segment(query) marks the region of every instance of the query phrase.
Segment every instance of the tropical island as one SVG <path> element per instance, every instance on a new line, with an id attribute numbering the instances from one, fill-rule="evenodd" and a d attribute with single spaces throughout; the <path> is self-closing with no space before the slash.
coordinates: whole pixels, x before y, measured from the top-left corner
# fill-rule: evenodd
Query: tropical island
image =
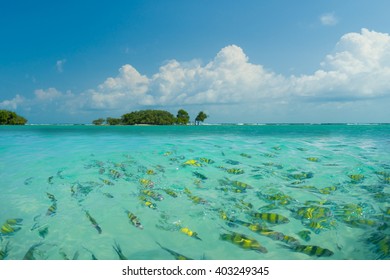
<path id="1" fill-rule="evenodd" d="M 116 118 L 108 117 L 105 119 L 101 118 L 91 121 L 95 125 L 186 125 L 190 123 L 190 118 L 189 113 L 182 109 L 178 110 L 176 117 L 171 113 L 167 111 L 163 110 L 150 110 L 145 110 L 135 111 L 122 115 L 121 118 Z M 208 117 L 203 111 L 199 112 L 194 121 L 195 125 L 198 125 Z"/>
<path id="2" fill-rule="evenodd" d="M 6 110 L 0 110 L 0 125 L 24 125 L 27 123 L 27 119 L 26 119 L 23 117 L 18 115 L 14 112 Z"/>

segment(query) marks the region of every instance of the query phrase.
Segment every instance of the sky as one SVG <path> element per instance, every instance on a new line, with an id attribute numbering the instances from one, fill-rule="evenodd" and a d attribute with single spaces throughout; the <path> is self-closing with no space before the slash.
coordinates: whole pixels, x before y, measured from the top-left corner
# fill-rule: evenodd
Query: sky
<path id="1" fill-rule="evenodd" d="M 117 117 L 135 110 L 160 109 L 169 111 L 175 115 L 182 108 L 188 111 L 192 121 L 200 110 L 206 112 L 209 123 L 233 122 L 259 123 L 298 122 L 310 123 L 325 122 L 390 122 L 390 18 L 388 14 L 390 2 L 386 0 L 319 0 L 272 0 L 170 0 L 32 1 L 0 1 L 0 108 L 14 111 L 28 119 L 30 123 L 90 123 L 96 118 Z"/>

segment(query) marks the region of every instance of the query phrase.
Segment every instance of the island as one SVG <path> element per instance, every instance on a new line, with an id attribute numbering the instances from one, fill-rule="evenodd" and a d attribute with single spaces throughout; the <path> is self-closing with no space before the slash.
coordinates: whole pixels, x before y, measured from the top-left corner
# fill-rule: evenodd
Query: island
<path id="1" fill-rule="evenodd" d="M 155 110 L 149 109 L 145 110 L 135 111 L 122 115 L 121 118 L 116 118 L 108 117 L 105 119 L 101 118 L 91 121 L 95 125 L 157 125 L 186 125 L 190 123 L 190 117 L 188 113 L 184 109 L 180 109 L 175 117 L 172 113 L 164 110 Z M 198 125 L 205 120 L 208 116 L 202 111 L 196 116 L 194 124 Z"/>
<path id="2" fill-rule="evenodd" d="M 26 119 L 23 117 L 16 114 L 15 112 L 6 110 L 0 110 L 0 125 L 24 125 L 27 123 L 27 119 Z"/>

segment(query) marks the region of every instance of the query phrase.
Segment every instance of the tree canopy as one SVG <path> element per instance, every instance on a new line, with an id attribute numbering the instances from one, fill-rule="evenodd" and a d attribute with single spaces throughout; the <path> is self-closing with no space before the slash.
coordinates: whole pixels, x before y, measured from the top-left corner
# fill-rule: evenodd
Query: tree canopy
<path id="1" fill-rule="evenodd" d="M 24 125 L 27 121 L 28 120 L 23 117 L 18 115 L 14 112 L 6 110 L 0 110 L 0 125 Z"/>
<path id="2" fill-rule="evenodd" d="M 187 111 L 186 111 L 182 109 L 180 109 L 177 114 L 177 124 L 185 125 L 189 123 L 190 119 L 190 117 Z"/>
<path id="3" fill-rule="evenodd" d="M 195 124 L 199 125 L 201 123 L 199 122 L 204 122 L 204 121 L 208 116 L 202 111 L 200 112 L 199 113 L 195 119 Z"/>
<path id="4" fill-rule="evenodd" d="M 125 125 L 145 124 L 154 125 L 171 125 L 176 123 L 176 118 L 169 112 L 162 110 L 139 110 L 141 111 L 136 111 L 129 113 L 123 115 L 121 119 L 121 123 Z"/>

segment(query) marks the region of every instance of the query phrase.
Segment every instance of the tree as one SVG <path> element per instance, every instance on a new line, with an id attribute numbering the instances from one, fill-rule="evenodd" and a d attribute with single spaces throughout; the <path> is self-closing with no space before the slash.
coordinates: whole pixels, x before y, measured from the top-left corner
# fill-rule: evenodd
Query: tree
<path id="1" fill-rule="evenodd" d="M 204 121 L 208 116 L 202 111 L 200 112 L 199 113 L 195 119 L 195 124 L 198 125 L 201 123 L 199 122 L 204 122 Z"/>
<path id="2" fill-rule="evenodd" d="M 184 111 L 186 110 L 180 109 L 177 114 L 177 124 L 185 125 L 189 122 L 190 118 L 188 112 Z"/>
<path id="3" fill-rule="evenodd" d="M 18 115 L 14 112 L 6 110 L 0 110 L 0 125 L 24 125 L 27 121 L 28 120 L 23 117 Z"/>
<path id="4" fill-rule="evenodd" d="M 120 125 L 122 123 L 121 119 L 117 118 L 113 118 L 109 117 L 106 119 L 106 123 L 109 125 Z"/>
<path id="5" fill-rule="evenodd" d="M 176 121 L 175 117 L 169 112 L 162 110 L 139 110 L 141 111 L 136 111 L 129 113 L 123 115 L 121 119 L 122 124 L 129 125 L 141 124 L 158 125 L 171 125 L 175 123 Z"/>
<path id="6" fill-rule="evenodd" d="M 106 121 L 102 118 L 98 118 L 100 119 L 93 120 L 92 123 L 95 125 L 101 125 Z"/>

